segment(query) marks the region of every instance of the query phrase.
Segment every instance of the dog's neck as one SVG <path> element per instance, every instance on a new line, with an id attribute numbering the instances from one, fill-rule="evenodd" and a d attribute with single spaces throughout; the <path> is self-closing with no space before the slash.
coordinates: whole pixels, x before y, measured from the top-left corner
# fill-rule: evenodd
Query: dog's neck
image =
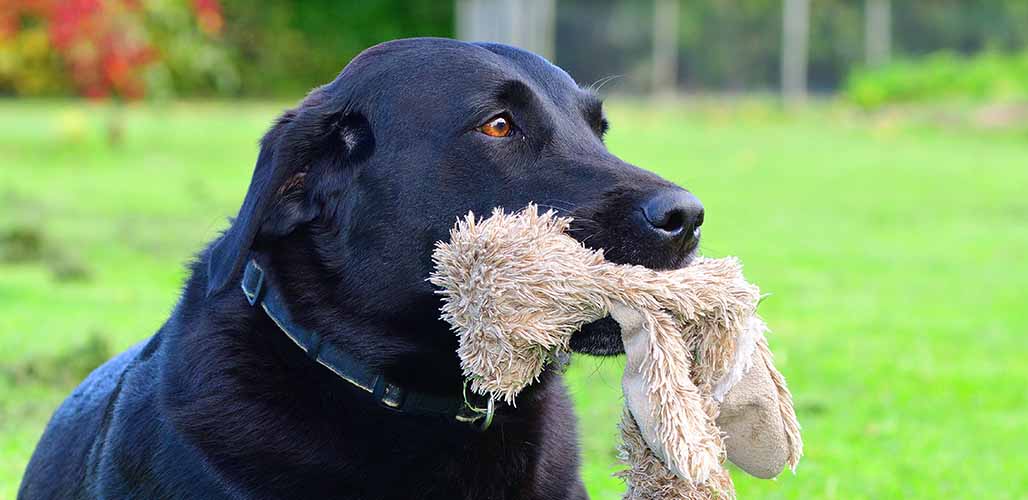
<path id="1" fill-rule="evenodd" d="M 346 353 L 367 369 L 384 375 L 390 380 L 410 389 L 433 393 L 458 395 L 463 381 L 455 351 L 457 342 L 444 323 L 438 319 L 435 305 L 425 308 L 406 308 L 387 318 L 369 318 L 361 314 L 360 305 L 347 300 L 355 294 L 336 289 L 337 283 L 324 277 L 334 274 L 312 256 L 289 252 L 269 252 L 256 257 L 265 271 L 266 286 L 274 288 L 283 299 L 294 321 L 319 335 L 323 341 Z M 281 328 L 272 328 L 262 335 L 286 337 Z M 297 351 L 298 346 L 285 343 L 278 350 Z M 252 312 L 259 317 L 267 314 L 259 307 Z"/>
<path id="2" fill-rule="evenodd" d="M 240 286 L 234 285 L 211 297 L 206 296 L 206 264 L 200 256 L 181 300 L 180 309 L 194 314 L 174 314 L 170 323 L 157 334 L 161 349 L 165 351 L 160 372 L 165 381 L 159 386 L 175 389 L 161 395 L 170 425 L 205 456 L 209 465 L 221 471 L 234 470 L 234 464 L 252 464 L 260 470 L 236 481 L 274 476 L 288 479 L 267 457 L 295 457 L 298 449 L 302 451 L 304 484 L 347 482 L 355 472 L 344 467 L 338 456 L 374 456 L 385 448 L 390 450 L 390 462 L 382 462 L 382 468 L 395 466 L 395 456 L 415 464 L 438 458 L 441 449 L 458 457 L 462 450 L 479 450 L 487 456 L 503 455 L 490 449 L 504 450 L 536 441 L 546 414 L 571 415 L 559 374 L 548 372 L 519 396 L 517 408 L 500 408 L 492 428 L 481 433 L 472 426 L 444 418 L 411 416 L 384 409 L 367 394 L 311 360 L 263 311 L 250 305 Z M 304 268 L 279 268 L 282 279 L 275 283 L 285 294 L 302 293 L 297 309 L 297 320 L 317 329 L 339 345 L 412 388 L 449 394 L 462 387 L 459 363 L 451 345 L 419 353 L 429 342 L 417 345 L 398 329 L 408 325 L 353 321 L 349 315 L 329 308 L 331 295 L 318 288 L 299 291 L 302 281 L 291 281 L 315 270 L 309 260 Z M 449 331 L 419 331 L 412 334 L 453 338 Z M 205 377 L 196 377 L 200 366 L 207 367 Z M 279 264 L 269 257 L 269 270 Z M 324 309 L 312 315 L 307 307 Z M 374 461 L 361 466 L 374 467 Z"/>
<path id="3" fill-rule="evenodd" d="M 389 297 L 361 296 L 361 290 L 340 289 L 340 275 L 345 275 L 350 269 L 335 269 L 320 260 L 316 246 L 302 233 L 280 244 L 260 246 L 249 255 L 263 268 L 266 285 L 275 289 L 295 323 L 317 334 L 323 343 L 344 352 L 369 371 L 379 374 L 408 393 L 415 392 L 436 397 L 459 399 L 464 396 L 464 379 L 456 352 L 457 340 L 447 324 L 438 317 L 439 300 L 431 291 L 401 300 L 391 302 Z M 251 306 L 241 286 L 242 272 L 228 287 L 213 296 L 199 298 L 206 287 L 202 254 L 186 291 L 187 299 L 206 301 L 207 322 L 218 325 L 213 329 L 226 332 L 221 339 L 194 339 L 190 342 L 182 342 L 187 350 L 212 350 L 201 354 L 207 362 L 241 364 L 234 370 L 273 393 L 277 387 L 317 387 L 317 391 L 287 395 L 296 404 L 324 397 L 335 402 L 345 401 L 342 411 L 352 411 L 353 407 L 372 408 L 379 405 L 378 401 L 306 354 L 260 306 Z M 532 411 L 530 401 L 554 377 L 546 376 L 519 397 L 517 409 L 501 407 L 496 415 L 504 420 Z M 360 287 L 381 288 L 381 283 L 357 283 Z M 183 329 L 211 331 L 211 327 L 186 327 Z"/>

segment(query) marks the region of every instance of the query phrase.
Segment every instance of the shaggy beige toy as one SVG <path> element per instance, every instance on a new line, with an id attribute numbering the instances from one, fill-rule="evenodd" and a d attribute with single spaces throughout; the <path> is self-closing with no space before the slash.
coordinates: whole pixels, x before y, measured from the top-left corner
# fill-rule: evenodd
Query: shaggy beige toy
<path id="1" fill-rule="evenodd" d="M 588 249 L 564 233 L 571 221 L 531 207 L 513 216 L 496 209 L 490 218 L 477 221 L 472 213 L 454 227 L 449 243 L 440 242 L 433 257 L 437 268 L 431 279 L 445 299 L 441 314 L 459 336 L 458 356 L 474 391 L 514 404 L 516 395 L 537 378 L 555 352 L 567 351 L 571 335 L 583 325 L 610 315 L 620 324 L 628 362 L 622 382 L 626 403 L 621 429 L 620 457 L 629 468 L 619 474 L 628 484 L 627 498 L 734 498 L 731 480 L 721 465 L 726 456 L 750 474 L 773 478 L 787 463 L 794 468 L 803 451 L 798 427 L 784 380 L 774 367 L 764 336 L 767 326 L 754 314 L 760 297 L 758 288 L 746 282 L 736 259 L 701 259 L 685 269 L 658 272 L 640 266 L 618 265 L 605 261 L 602 252 Z"/>

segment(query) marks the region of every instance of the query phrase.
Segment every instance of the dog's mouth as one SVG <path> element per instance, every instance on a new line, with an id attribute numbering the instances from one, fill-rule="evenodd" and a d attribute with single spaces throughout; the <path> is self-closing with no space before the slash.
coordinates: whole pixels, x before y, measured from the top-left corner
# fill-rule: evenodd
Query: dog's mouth
<path id="1" fill-rule="evenodd" d="M 570 346 L 573 352 L 598 356 L 612 356 L 624 354 L 624 347 L 621 336 L 620 325 L 609 316 L 608 316 L 601 319 L 585 325 L 570 338 Z M 688 266 L 694 261 L 698 253 L 699 233 L 695 239 L 677 255 L 662 255 L 667 260 L 654 259 L 647 262 L 638 264 L 652 269 L 661 270 L 680 269 Z M 638 262 L 618 262 L 635 264 Z"/>

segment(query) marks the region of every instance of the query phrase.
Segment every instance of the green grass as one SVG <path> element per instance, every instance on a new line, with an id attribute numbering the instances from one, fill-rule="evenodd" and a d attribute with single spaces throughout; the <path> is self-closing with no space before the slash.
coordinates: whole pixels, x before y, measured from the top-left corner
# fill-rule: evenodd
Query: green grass
<path id="1" fill-rule="evenodd" d="M 1027 312 L 1028 286 L 1028 136 L 946 129 L 889 119 L 874 119 L 832 105 L 787 115 L 761 103 L 647 106 L 623 101 L 610 107 L 610 148 L 624 159 L 658 172 L 698 193 L 707 207 L 703 249 L 708 256 L 739 255 L 746 264 L 747 276 L 774 295 L 762 305 L 779 367 L 789 379 L 804 432 L 807 453 L 795 476 L 787 473 L 775 481 L 761 481 L 733 472 L 741 498 L 1022 498 L 1028 488 Z M 184 265 L 237 208 L 249 180 L 259 136 L 281 106 L 255 103 L 185 104 L 127 109 L 124 145 L 109 148 L 102 135 L 108 108 L 61 102 L 0 102 L 0 498 L 13 498 L 25 464 L 52 410 L 93 365 L 153 332 L 168 315 L 184 277 Z M 623 487 L 613 478 L 616 423 L 620 415 L 619 360 L 576 359 L 569 375 L 581 425 L 585 480 L 594 499 L 619 498 Z"/>

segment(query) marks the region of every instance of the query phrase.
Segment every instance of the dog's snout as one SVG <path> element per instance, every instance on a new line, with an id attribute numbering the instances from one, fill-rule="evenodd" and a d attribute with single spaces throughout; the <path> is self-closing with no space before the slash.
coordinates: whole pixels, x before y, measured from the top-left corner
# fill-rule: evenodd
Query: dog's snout
<path id="1" fill-rule="evenodd" d="M 698 228 L 702 225 L 704 218 L 704 207 L 698 198 L 686 190 L 680 189 L 666 189 L 657 193 L 642 203 L 641 208 L 648 230 L 654 231 L 664 236 L 679 239 L 688 239 L 693 238 Z"/>

